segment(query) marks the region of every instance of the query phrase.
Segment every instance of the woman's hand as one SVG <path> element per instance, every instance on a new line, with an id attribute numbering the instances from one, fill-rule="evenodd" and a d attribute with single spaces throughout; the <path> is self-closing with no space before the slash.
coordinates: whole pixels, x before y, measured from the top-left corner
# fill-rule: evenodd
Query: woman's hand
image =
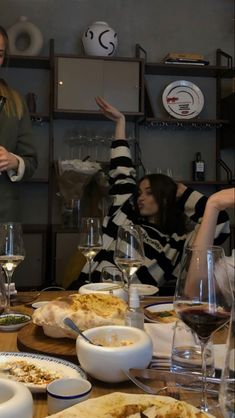
<path id="1" fill-rule="evenodd" d="M 115 138 L 118 139 L 125 139 L 125 118 L 123 114 L 117 109 L 110 104 L 102 98 L 100 97 L 96 97 L 95 100 L 100 109 L 104 115 L 108 118 L 112 120 L 116 123 L 115 134 Z"/>
<path id="2" fill-rule="evenodd" d="M 110 104 L 102 98 L 100 97 L 96 97 L 95 100 L 100 109 L 105 116 L 112 120 L 116 122 L 121 119 L 124 119 L 124 115 L 117 109 Z"/>
<path id="3" fill-rule="evenodd" d="M 11 169 L 17 170 L 19 162 L 15 155 L 7 151 L 4 147 L 0 146 L 0 172 L 7 171 Z"/>
<path id="4" fill-rule="evenodd" d="M 176 197 L 179 198 L 181 197 L 184 192 L 187 188 L 183 183 L 177 183 L 177 190 Z"/>

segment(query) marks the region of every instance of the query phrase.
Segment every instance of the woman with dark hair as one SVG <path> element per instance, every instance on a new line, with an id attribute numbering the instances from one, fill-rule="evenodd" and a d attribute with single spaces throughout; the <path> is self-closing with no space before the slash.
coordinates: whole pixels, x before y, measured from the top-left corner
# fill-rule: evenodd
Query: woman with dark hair
<path id="1" fill-rule="evenodd" d="M 32 176 L 37 167 L 37 157 L 35 149 L 32 142 L 32 130 L 31 123 L 27 107 L 23 99 L 18 92 L 13 89 L 0 77 L 0 94 L 5 102 L 0 114 L 0 206 L 0 222 L 20 221 L 19 198 L 19 189 L 18 182 Z M 7 33 L 4 28 L 0 26 L 0 68 L 7 63 L 9 54 L 9 45 Z"/>
<path id="2" fill-rule="evenodd" d="M 104 115 L 115 122 L 115 138 L 112 142 L 111 151 L 111 159 L 109 175 L 110 191 L 113 201 L 108 214 L 105 218 L 103 224 L 103 248 L 94 259 L 92 267 L 92 281 L 99 281 L 101 270 L 105 266 L 114 264 L 113 255 L 119 225 L 138 224 L 141 228 L 145 253 L 145 263 L 137 270 L 136 275 L 141 282 L 160 286 L 176 280 L 179 272 L 179 265 L 185 245 L 193 240 L 203 214 L 207 198 L 198 192 L 191 189 L 180 183 L 175 183 L 170 177 L 160 174 L 152 174 L 145 176 L 136 185 L 135 170 L 132 163 L 128 142 L 125 138 L 125 116 L 99 96 L 96 101 Z M 215 233 L 215 243 L 220 244 L 228 236 L 229 230 L 228 215 L 222 211 L 219 216 Z M 72 284 L 71 288 L 78 288 L 87 279 L 88 269 L 87 263 L 78 279 Z"/>

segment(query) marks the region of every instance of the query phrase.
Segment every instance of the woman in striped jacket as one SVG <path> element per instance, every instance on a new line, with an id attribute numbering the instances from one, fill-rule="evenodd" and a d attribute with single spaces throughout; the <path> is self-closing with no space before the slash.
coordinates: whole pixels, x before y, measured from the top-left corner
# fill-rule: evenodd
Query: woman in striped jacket
<path id="1" fill-rule="evenodd" d="M 113 199 L 112 205 L 103 223 L 103 248 L 95 257 L 92 266 L 92 280 L 95 282 L 99 281 L 102 268 L 108 265 L 114 265 L 113 255 L 119 225 L 134 223 L 140 225 L 144 244 L 145 256 L 145 264 L 135 273 L 141 282 L 161 286 L 170 281 L 176 281 L 179 270 L 179 266 L 185 244 L 192 242 L 204 212 L 207 198 L 198 192 L 191 189 L 180 183 L 175 183 L 170 177 L 160 174 L 152 174 L 144 176 L 137 185 L 128 142 L 125 138 L 125 116 L 99 96 L 96 101 L 104 115 L 115 122 L 115 138 L 112 142 L 111 151 L 111 160 L 109 176 L 110 186 L 110 193 Z M 221 244 L 227 237 L 229 233 L 229 222 L 226 212 L 220 212 L 217 224 L 214 243 Z M 70 288 L 79 288 L 88 277 L 88 267 L 86 263 L 79 277 Z"/>

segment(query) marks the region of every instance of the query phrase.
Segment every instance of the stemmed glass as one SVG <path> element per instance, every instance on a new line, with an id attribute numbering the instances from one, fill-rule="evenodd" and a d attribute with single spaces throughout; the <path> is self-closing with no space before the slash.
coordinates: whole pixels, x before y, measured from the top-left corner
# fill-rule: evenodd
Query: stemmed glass
<path id="1" fill-rule="evenodd" d="M 227 341 L 226 350 L 225 365 L 222 374 L 219 396 L 219 401 L 222 412 L 224 418 L 235 418 L 235 306 L 233 303 L 233 306 L 230 323 Z"/>
<path id="2" fill-rule="evenodd" d="M 23 235 L 22 228 L 20 223 L 0 223 L 0 264 L 5 274 L 7 281 L 8 286 L 7 297 L 7 301 L 6 312 L 10 312 L 10 285 L 13 273 L 18 265 L 23 261 L 25 257 L 25 253 L 23 239 Z"/>
<path id="3" fill-rule="evenodd" d="M 208 343 L 213 333 L 229 321 L 232 301 L 232 294 L 226 268 L 225 258 L 223 248 L 214 246 L 204 247 L 205 248 L 194 246 L 186 248 L 182 263 L 181 273 L 177 281 L 174 302 L 174 307 L 179 318 L 196 333 L 200 341 L 202 356 L 202 396 L 200 408 L 203 411 L 208 411 L 207 395 L 206 386 L 207 364 L 206 359 Z"/>
<path id="4" fill-rule="evenodd" d="M 132 224 L 131 225 L 119 226 L 118 231 L 116 244 L 114 254 L 114 259 L 115 263 L 123 273 L 128 289 L 128 294 L 129 292 L 130 283 L 132 277 L 139 267 L 144 264 L 144 250 L 140 227 Z"/>
<path id="5" fill-rule="evenodd" d="M 102 232 L 99 218 L 83 217 L 80 224 L 79 231 L 78 244 L 78 248 L 83 254 L 86 258 L 89 264 L 89 274 L 88 283 L 91 283 L 91 272 L 92 262 L 97 253 L 101 250 L 102 246 Z"/>

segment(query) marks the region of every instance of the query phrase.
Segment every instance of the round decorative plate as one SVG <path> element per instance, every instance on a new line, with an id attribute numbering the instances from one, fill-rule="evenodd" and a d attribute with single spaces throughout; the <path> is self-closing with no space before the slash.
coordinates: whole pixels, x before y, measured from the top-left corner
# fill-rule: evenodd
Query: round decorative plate
<path id="1" fill-rule="evenodd" d="M 173 82 L 166 87 L 163 92 L 162 97 L 163 104 L 167 112 L 172 116 L 179 119 L 190 119 L 195 117 L 202 111 L 204 104 L 204 97 L 202 92 L 198 86 L 191 82 L 184 80 L 180 80 Z"/>

